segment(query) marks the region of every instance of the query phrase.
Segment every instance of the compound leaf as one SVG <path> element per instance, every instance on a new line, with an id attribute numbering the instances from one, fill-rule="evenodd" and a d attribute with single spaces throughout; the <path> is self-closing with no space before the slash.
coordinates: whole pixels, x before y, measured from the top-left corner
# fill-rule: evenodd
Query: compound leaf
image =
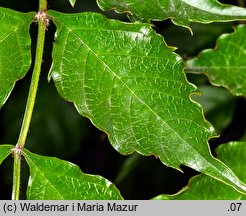
<path id="1" fill-rule="evenodd" d="M 192 102 L 189 97 L 195 87 L 187 82 L 183 72 L 183 67 L 181 58 L 173 52 L 173 49 L 167 46 L 160 35 L 156 34 L 148 24 L 132 23 L 131 24 L 113 20 L 109 20 L 101 14 L 92 13 L 70 14 L 64 14 L 49 10 L 49 15 L 57 26 L 56 39 L 53 52 L 53 62 L 50 73 L 60 94 L 66 99 L 73 102 L 80 114 L 89 117 L 98 128 L 106 132 L 112 145 L 122 154 L 129 154 L 135 151 L 143 155 L 156 155 L 165 165 L 179 169 L 180 164 L 184 164 L 233 186 L 239 190 L 245 193 L 245 185 L 222 163 L 210 155 L 207 140 L 215 133 L 212 125 L 205 121 L 202 115 L 200 106 Z"/>
<path id="2" fill-rule="evenodd" d="M 0 165 L 6 157 L 11 154 L 11 151 L 14 146 L 12 145 L 0 145 Z"/>
<path id="3" fill-rule="evenodd" d="M 69 162 L 52 157 L 41 156 L 32 153 L 25 149 L 24 148 L 23 154 L 29 166 L 30 170 L 30 175 L 27 192 L 27 199 L 35 199 L 46 200 L 51 199 L 64 200 L 62 199 L 69 200 L 74 199 L 85 200 L 108 199 L 106 200 L 117 199 L 122 199 L 122 198 L 117 188 L 110 182 L 104 178 L 100 176 L 95 176 L 82 173 L 79 167 Z"/>
<path id="4" fill-rule="evenodd" d="M 162 20 L 170 18 L 175 24 L 188 27 L 190 22 L 210 23 L 213 22 L 223 22 L 243 19 L 244 21 L 246 18 L 246 9 L 239 7 L 228 5 L 222 4 L 215 0 L 197 0 L 193 1 L 189 0 L 138 0 L 140 1 L 132 0 L 97 0 L 99 7 L 104 10 L 108 10 L 113 9 L 120 13 L 128 13 L 130 20 L 138 20 L 150 22 L 148 21 L 153 20 Z"/>
<path id="5" fill-rule="evenodd" d="M 199 175 L 194 177 L 190 179 L 189 185 L 180 192 L 175 195 L 159 195 L 153 199 L 163 199 L 184 200 L 182 199 L 189 200 L 195 200 L 199 199 L 208 200 L 217 200 L 221 199 L 228 200 L 240 200 L 238 199 L 246 200 L 246 195 L 243 195 L 234 190 L 230 187 L 219 182 L 208 176 L 203 175 Z M 232 142 L 230 143 L 224 144 L 218 147 L 217 152 L 219 160 L 220 159 L 226 164 L 246 183 L 246 172 L 245 174 L 246 166 L 246 142 Z"/>
<path id="6" fill-rule="evenodd" d="M 202 51 L 197 58 L 187 61 L 187 72 L 192 72 L 205 73 L 208 77 L 212 84 L 225 87 L 229 89 L 233 94 L 238 95 L 246 95 L 246 43 L 245 45 L 246 37 L 246 25 L 241 25 L 236 28 L 234 33 L 222 35 L 218 40 L 218 43 L 214 51 L 210 49 Z"/>
<path id="7" fill-rule="evenodd" d="M 0 35 L 0 109 L 7 99 L 17 80 L 21 79 L 27 72 L 30 67 L 31 63 L 31 48 L 30 50 L 31 42 L 29 32 L 29 28 L 31 23 L 34 19 L 35 13 L 22 13 L 12 10 L 5 8 L 0 8 L 0 24 L 1 28 Z"/>

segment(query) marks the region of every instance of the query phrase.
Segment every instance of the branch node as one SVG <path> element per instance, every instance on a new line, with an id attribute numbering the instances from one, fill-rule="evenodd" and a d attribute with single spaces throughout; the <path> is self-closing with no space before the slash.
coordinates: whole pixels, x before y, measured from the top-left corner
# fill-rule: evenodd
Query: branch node
<path id="1" fill-rule="evenodd" d="M 36 13 L 35 18 L 35 22 L 41 21 L 45 23 L 47 27 L 49 24 L 49 20 L 47 15 L 45 11 L 40 11 Z"/>
<path id="2" fill-rule="evenodd" d="M 11 149 L 14 156 L 15 155 L 21 155 L 21 154 L 23 147 L 24 146 L 15 146 L 15 147 Z"/>

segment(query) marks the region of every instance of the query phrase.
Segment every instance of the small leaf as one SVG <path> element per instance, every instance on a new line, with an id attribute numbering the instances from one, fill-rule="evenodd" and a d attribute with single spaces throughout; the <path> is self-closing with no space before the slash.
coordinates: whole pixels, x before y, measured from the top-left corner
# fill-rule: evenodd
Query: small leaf
<path id="1" fill-rule="evenodd" d="M 27 195 L 27 199 L 35 199 L 45 200 L 52 199 L 63 200 L 61 199 L 69 200 L 73 199 L 86 200 L 92 200 L 105 199 L 109 200 L 114 199 L 122 199 L 121 195 L 115 186 L 110 182 L 104 178 L 100 176 L 95 176 L 82 173 L 78 166 L 66 161 L 51 157 L 40 156 L 32 153 L 25 149 L 24 148 L 23 154 L 30 168 L 30 176 L 28 186 Z"/>
<path id="2" fill-rule="evenodd" d="M 34 19 L 35 13 L 22 13 L 12 10 L 5 8 L 0 8 L 0 24 L 1 28 L 0 35 L 0 108 L 4 104 L 13 88 L 16 81 L 24 77 L 30 67 L 31 63 L 31 48 L 30 50 L 31 42 L 29 32 L 29 28 L 31 23 Z"/>
<path id="3" fill-rule="evenodd" d="M 225 87 L 229 89 L 233 94 L 238 95 L 246 95 L 246 42 L 246 25 L 241 25 L 236 28 L 234 33 L 222 35 L 218 40 L 218 43 L 214 51 L 210 49 L 202 51 L 199 55 L 198 58 L 187 61 L 187 67 L 186 71 L 189 72 L 199 73 L 203 73 L 207 75 L 212 84 Z"/>
<path id="4" fill-rule="evenodd" d="M 73 8 L 76 2 L 76 0 L 69 0 L 70 3 Z"/>
<path id="5" fill-rule="evenodd" d="M 152 0 L 142 0 L 138 1 L 132 0 L 97 0 L 98 4 L 102 10 L 108 10 L 113 9 L 120 13 L 127 13 L 132 20 L 140 20 L 148 22 L 152 20 L 162 20 L 166 19 L 171 18 L 175 24 L 188 27 L 190 22 L 208 23 L 215 22 L 221 22 L 237 20 L 246 20 L 246 9 L 239 7 L 228 5 L 222 4 L 215 0 L 197 0 L 193 1 L 187 0 L 164 0 L 160 1 Z"/>
<path id="6" fill-rule="evenodd" d="M 161 199 L 170 200 L 168 199 L 177 200 L 195 200 L 199 199 L 206 200 L 217 200 L 221 199 L 226 200 L 246 200 L 246 195 L 243 195 L 232 189 L 232 188 L 221 183 L 208 176 L 203 175 L 199 175 L 192 178 L 191 179 L 188 186 L 178 193 L 174 195 L 159 195 L 153 199 Z M 219 146 L 217 150 L 218 158 L 222 160 L 226 164 L 246 183 L 246 142 L 233 142 Z"/>
<path id="7" fill-rule="evenodd" d="M 125 23 L 114 20 L 109 20 L 101 14 L 92 13 L 64 14 L 49 10 L 49 15 L 57 26 L 56 39 L 53 52 L 53 62 L 50 73 L 60 94 L 66 99 L 73 102 L 80 114 L 89 117 L 98 128 L 106 132 L 112 145 L 122 154 L 130 154 L 135 151 L 143 155 L 156 155 L 165 165 L 179 169 L 180 164 L 184 164 L 196 170 L 203 172 L 236 188 L 242 192 L 246 191 L 245 185 L 222 163 L 211 156 L 208 146 L 207 141 L 214 133 L 212 125 L 205 121 L 202 115 L 200 106 L 192 102 L 189 97 L 195 87 L 189 84 L 184 76 L 181 58 L 173 52 L 171 48 L 166 45 L 161 36 L 156 34 L 148 24 L 132 23 Z"/>
<path id="8" fill-rule="evenodd" d="M 11 154 L 12 151 L 11 151 L 14 146 L 12 145 L 0 145 L 0 165 L 6 157 Z"/>

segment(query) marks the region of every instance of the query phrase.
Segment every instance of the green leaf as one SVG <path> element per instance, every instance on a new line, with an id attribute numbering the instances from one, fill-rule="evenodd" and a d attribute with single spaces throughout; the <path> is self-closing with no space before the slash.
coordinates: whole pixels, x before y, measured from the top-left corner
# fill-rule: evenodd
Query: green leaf
<path id="1" fill-rule="evenodd" d="M 14 146 L 12 145 L 0 145 L 0 165 L 6 157 L 11 154 L 12 151 L 11 151 Z"/>
<path id="2" fill-rule="evenodd" d="M 138 0 L 140 1 L 132 0 L 97 0 L 99 7 L 103 10 L 108 10 L 113 9 L 120 13 L 127 13 L 131 20 L 139 20 L 148 22 L 151 20 L 162 20 L 170 18 L 175 24 L 188 27 L 190 22 L 208 23 L 215 22 L 224 22 L 236 20 L 246 20 L 246 9 L 239 7 L 228 5 L 222 4 L 215 0 L 198 0 L 194 1 L 188 0 L 164 0 L 160 1 L 152 0 Z"/>
<path id="3" fill-rule="evenodd" d="M 76 0 L 69 0 L 70 3 L 73 8 L 76 2 Z"/>
<path id="4" fill-rule="evenodd" d="M 32 153 L 25 149 L 24 148 L 23 154 L 30 168 L 30 175 L 27 192 L 27 199 L 38 199 L 42 200 L 55 199 L 60 200 L 64 199 L 67 200 L 76 199 L 81 200 L 116 199 L 122 199 L 122 198 L 117 188 L 110 182 L 104 178 L 100 176 L 95 176 L 82 173 L 79 167 L 69 162 L 52 157 L 41 156 Z"/>
<path id="5" fill-rule="evenodd" d="M 12 10 L 5 8 L 0 8 L 0 24 L 1 28 L 0 35 L 0 108 L 3 106 L 15 84 L 16 81 L 24 77 L 30 67 L 31 63 L 31 52 L 30 45 L 31 47 L 31 42 L 29 34 L 29 28 L 31 23 L 34 19 L 35 13 L 22 13 Z"/>
<path id="6" fill-rule="evenodd" d="M 112 145 L 122 154 L 129 154 L 135 151 L 143 155 L 156 155 L 165 165 L 179 169 L 180 164 L 184 164 L 194 169 L 205 173 L 233 186 L 241 191 L 246 191 L 245 185 L 222 163 L 211 156 L 208 146 L 207 141 L 214 133 L 212 125 L 205 121 L 202 115 L 200 106 L 192 102 L 189 97 L 195 86 L 188 84 L 183 72 L 182 61 L 180 57 L 174 53 L 172 49 L 165 44 L 162 37 L 154 32 L 150 25 L 137 23 L 131 24 L 113 20 L 109 20 L 102 15 L 94 13 L 64 14 L 53 11 L 48 12 L 57 26 L 56 39 L 53 52 L 53 62 L 50 73 L 60 94 L 66 99 L 73 102 L 80 114 L 89 117 L 98 128 L 106 132 Z"/>
<path id="7" fill-rule="evenodd" d="M 233 94 L 238 95 L 246 95 L 246 43 L 245 45 L 246 37 L 246 25 L 241 25 L 236 28 L 235 33 L 229 34 L 224 34 L 218 39 L 218 43 L 215 50 L 205 50 L 200 53 L 198 58 L 187 61 L 187 72 L 192 72 L 205 73 L 208 77 L 212 84 L 225 87 L 229 89 Z"/>
<path id="8" fill-rule="evenodd" d="M 178 200 L 195 200 L 199 199 L 208 200 L 217 200 L 221 199 L 226 200 L 246 200 L 246 195 L 243 195 L 232 189 L 232 188 L 221 183 L 208 176 L 202 175 L 194 176 L 190 181 L 188 186 L 178 193 L 174 195 L 159 195 L 153 199 Z M 246 166 L 246 142 L 233 142 L 226 144 L 224 144 L 218 147 L 217 152 L 219 158 L 231 168 L 240 178 L 246 182 L 246 172 L 245 174 Z"/>

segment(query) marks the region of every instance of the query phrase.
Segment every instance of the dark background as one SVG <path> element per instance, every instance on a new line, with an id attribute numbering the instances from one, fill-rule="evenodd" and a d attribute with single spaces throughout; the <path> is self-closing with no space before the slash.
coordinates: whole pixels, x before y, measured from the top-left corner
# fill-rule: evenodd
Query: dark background
<path id="1" fill-rule="evenodd" d="M 184 174 L 167 167 L 154 157 L 145 157 L 135 154 L 125 157 L 114 150 L 108 141 L 106 134 L 94 127 L 89 120 L 79 115 L 72 104 L 63 100 L 58 94 L 52 82 L 47 83 L 47 75 L 52 61 L 51 56 L 52 47 L 54 40 L 55 27 L 52 23 L 47 31 L 44 58 L 39 89 L 32 122 L 26 146 L 32 152 L 48 156 L 54 156 L 74 163 L 80 166 L 81 170 L 86 173 L 101 175 L 116 184 L 125 199 L 149 199 L 157 195 L 164 193 L 172 194 L 177 192 L 188 183 L 189 178 L 197 173 L 189 168 L 181 166 Z M 206 118 L 215 125 L 217 131 L 221 133 L 221 137 L 210 141 L 212 152 L 216 155 L 214 150 L 219 144 L 233 140 L 238 140 L 245 136 L 246 122 L 246 103 L 245 98 L 233 96 L 224 89 L 211 87 L 204 76 L 187 74 L 188 79 L 200 87 L 205 87 L 212 89 L 212 93 L 206 93 L 204 98 L 197 99 L 204 106 Z M 204 48 L 213 48 L 216 43 L 216 39 L 220 34 L 234 31 L 231 26 L 238 23 L 205 25 L 199 24 L 191 24 L 194 33 L 193 37 L 187 29 L 174 26 L 169 20 L 160 22 L 154 22 L 154 27 L 158 33 L 163 34 L 168 45 L 175 46 L 179 48 L 176 52 L 186 59 L 195 55 Z M 24 112 L 30 81 L 32 66 L 25 78 L 17 82 L 14 89 L 5 105 L 1 108 L 0 117 L 0 144 L 16 144 Z M 53 0 L 48 2 L 48 9 L 72 13 L 87 11 L 103 13 L 110 18 L 120 19 L 127 22 L 127 17 L 110 12 L 102 12 L 98 7 L 95 0 L 78 0 L 74 8 L 71 7 L 68 0 Z M 0 167 L 0 199 L 10 199 L 12 187 L 12 158 L 8 157 Z M 39 1 L 27 0 L 0 0 L 0 6 L 10 8 L 22 12 L 37 11 Z M 22 188 L 21 198 L 25 200 L 25 190 L 28 179 L 28 169 L 23 159 L 22 174 Z M 32 38 L 32 53 L 34 53 L 37 30 L 37 26 L 34 22 L 29 30 Z M 207 109 L 206 100 L 208 96 L 215 104 L 212 110 Z M 228 3 L 237 5 L 237 1 L 219 1 L 224 3 Z M 215 92 L 219 93 L 215 99 L 211 96 Z M 222 95 L 226 99 L 221 101 Z"/>

